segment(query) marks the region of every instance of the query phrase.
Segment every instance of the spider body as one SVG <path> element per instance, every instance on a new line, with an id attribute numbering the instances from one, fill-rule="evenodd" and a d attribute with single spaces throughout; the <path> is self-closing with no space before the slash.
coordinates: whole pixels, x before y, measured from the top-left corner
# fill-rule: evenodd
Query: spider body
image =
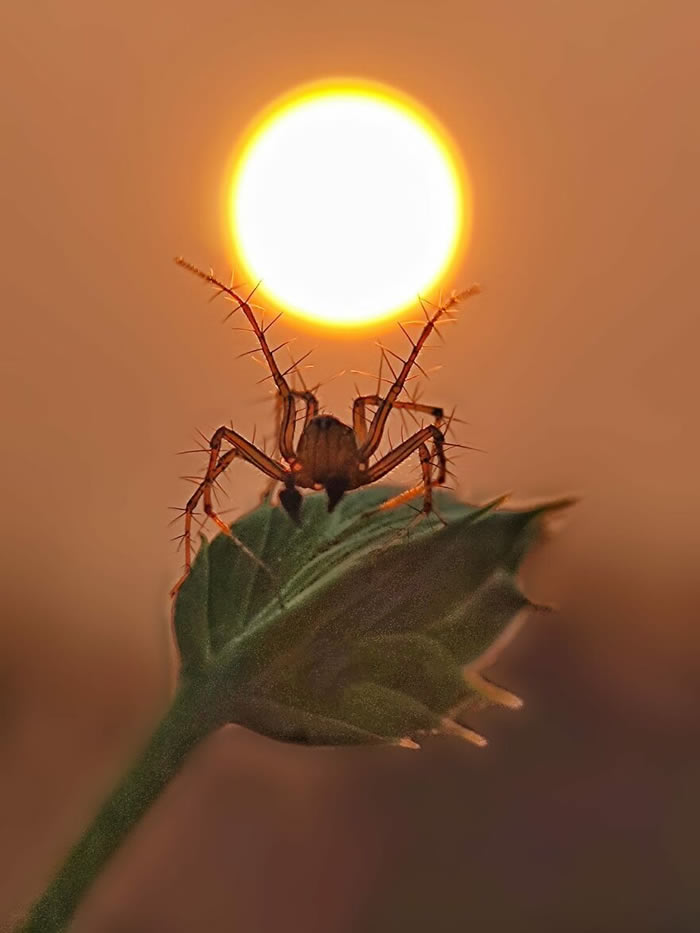
<path id="1" fill-rule="evenodd" d="M 378 481 L 411 455 L 418 453 L 422 477 L 421 483 L 381 505 L 380 509 L 390 508 L 417 495 L 423 494 L 423 514 L 432 511 L 432 488 L 444 484 L 446 473 L 442 408 L 399 399 L 406 381 L 420 351 L 440 318 L 460 301 L 479 292 L 476 285 L 459 294 L 455 294 L 426 318 L 421 334 L 415 342 L 411 341 L 411 350 L 386 394 L 359 396 L 354 400 L 352 426 L 345 424 L 332 415 L 319 412 L 319 404 L 313 393 L 292 388 L 279 368 L 265 335 L 248 301 L 210 274 L 203 272 L 180 258 L 177 263 L 211 284 L 220 293 L 227 295 L 246 316 L 268 366 L 278 394 L 280 416 L 278 442 L 280 460 L 273 459 L 233 429 L 223 426 L 216 430 L 209 441 L 209 462 L 205 475 L 184 507 L 185 578 L 191 565 L 191 520 L 198 503 L 203 500 L 204 512 L 223 532 L 232 535 L 230 528 L 215 512 L 212 501 L 212 488 L 218 477 L 238 457 L 254 465 L 274 483 L 280 483 L 279 503 L 293 520 L 299 523 L 303 498 L 298 489 L 325 489 L 331 512 L 346 492 Z M 383 456 L 372 461 L 381 442 L 389 415 L 394 408 L 431 416 L 433 423 L 420 428 Z M 298 401 L 305 405 L 304 425 L 296 445 L 294 440 Z M 375 408 L 368 425 L 368 407 Z M 239 542 L 253 559 L 260 561 Z M 225 440 L 230 448 L 221 451 Z"/>
<path id="2" fill-rule="evenodd" d="M 328 495 L 329 511 L 333 509 L 345 491 L 357 488 L 362 484 L 362 466 L 355 434 L 352 428 L 331 415 L 318 415 L 310 420 L 303 430 L 298 443 L 293 467 L 294 475 L 294 485 L 304 488 L 325 489 Z"/>

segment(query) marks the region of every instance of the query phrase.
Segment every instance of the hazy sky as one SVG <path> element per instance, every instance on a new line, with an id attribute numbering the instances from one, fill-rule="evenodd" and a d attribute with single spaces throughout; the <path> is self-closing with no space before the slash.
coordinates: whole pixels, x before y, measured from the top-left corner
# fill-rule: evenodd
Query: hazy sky
<path id="1" fill-rule="evenodd" d="M 454 326 L 424 397 L 461 413 L 460 441 L 486 449 L 456 462 L 460 495 L 478 501 L 512 489 L 515 500 L 577 492 L 584 496 L 564 532 L 527 566 L 528 593 L 563 606 L 555 626 L 537 626 L 502 664 L 510 684 L 538 713 L 487 722 L 494 752 L 478 762 L 449 746 L 434 753 L 456 807 L 461 787 L 508 789 L 512 773 L 528 774 L 542 828 L 568 818 L 549 806 L 574 780 L 600 834 L 593 840 L 573 817 L 558 856 L 572 871 L 559 885 L 561 904 L 547 907 L 550 846 L 534 857 L 527 886 L 518 882 L 515 856 L 506 866 L 492 930 L 504 928 L 516 917 L 540 930 L 573 910 L 583 877 L 611 923 L 568 925 L 567 930 L 658 929 L 648 918 L 678 908 L 678 931 L 695 910 L 690 879 L 679 866 L 699 820 L 680 803 L 700 774 L 698 623 L 698 311 L 699 7 L 691 2 L 319 2 L 94 3 L 45 1 L 7 6 L 2 17 L 4 327 L 3 332 L 3 607 L 0 651 L 1 771 L 0 903 L 5 913 L 31 896 L 162 707 L 168 692 L 168 588 L 178 571 L 166 507 L 184 503 L 189 488 L 177 477 L 199 466 L 173 454 L 230 419 L 246 435 L 267 433 L 272 411 L 255 364 L 235 356 L 252 345 L 247 336 L 223 326 L 202 285 L 171 263 L 176 253 L 227 274 L 229 262 L 223 194 L 236 135 L 271 99 L 298 83 L 340 73 L 384 81 L 420 99 L 448 127 L 460 147 L 474 186 L 474 226 L 470 248 L 448 289 L 479 281 L 485 290 Z M 375 370 L 377 338 L 403 345 L 397 327 L 342 338 L 286 320 L 277 325 L 280 340 L 296 336 L 295 353 L 315 346 L 313 379 L 325 380 L 343 369 Z M 401 876 L 427 878 L 401 928 L 421 930 L 448 872 L 408 841 Z M 602 848 L 632 858 L 635 826 L 652 819 L 656 835 L 639 831 L 647 852 L 617 900 L 595 858 Z M 379 929 L 403 895 L 377 855 L 382 886 L 358 929 Z M 261 478 L 242 463 L 231 469 L 231 505 L 242 511 L 254 504 Z M 528 854 L 510 833 L 532 817 L 525 809 L 483 824 L 484 837 Z M 345 375 L 321 390 L 323 405 L 347 419 L 355 376 Z M 392 764 L 392 800 L 398 784 L 427 815 L 427 787 Z M 450 878 L 483 877 L 451 836 Z M 642 788 L 621 830 L 613 820 L 635 783 Z M 481 881 L 470 891 L 477 917 L 493 909 Z M 346 800 L 337 825 L 353 826 L 351 792 L 333 771 Z M 437 930 L 464 928 L 447 908 Z M 273 929 L 253 911 L 245 930 Z M 633 880 L 644 873 L 662 880 L 651 890 Z"/>

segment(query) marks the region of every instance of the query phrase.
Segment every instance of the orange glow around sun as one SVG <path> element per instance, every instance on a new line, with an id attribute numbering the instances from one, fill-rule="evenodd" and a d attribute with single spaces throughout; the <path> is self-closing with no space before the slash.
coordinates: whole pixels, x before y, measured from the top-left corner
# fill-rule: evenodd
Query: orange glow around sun
<path id="1" fill-rule="evenodd" d="M 471 219 L 471 198 L 467 176 L 449 136 L 421 106 L 393 89 L 365 82 L 337 80 L 302 87 L 274 103 L 253 125 L 236 158 L 229 194 L 229 221 L 238 264 L 253 283 L 260 281 L 259 291 L 279 306 L 306 319 L 332 326 L 351 327 L 394 316 L 439 285 L 457 253 L 466 245 Z"/>

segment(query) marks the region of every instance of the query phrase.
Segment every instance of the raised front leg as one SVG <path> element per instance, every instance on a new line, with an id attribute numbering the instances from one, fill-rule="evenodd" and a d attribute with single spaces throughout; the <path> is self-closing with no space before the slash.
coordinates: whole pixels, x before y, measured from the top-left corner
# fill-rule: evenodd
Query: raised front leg
<path id="1" fill-rule="evenodd" d="M 460 293 L 453 295 L 430 316 L 426 315 L 427 319 L 422 331 L 415 343 L 411 342 L 411 350 L 395 380 L 385 397 L 381 399 L 368 430 L 366 438 L 360 449 L 360 458 L 366 462 L 377 449 L 381 441 L 388 416 L 391 410 L 395 405 L 421 349 L 430 335 L 434 331 L 441 316 L 448 312 L 461 301 L 471 296 L 479 293 L 479 286 L 475 285 Z"/>
<path id="2" fill-rule="evenodd" d="M 248 300 L 216 278 L 213 274 L 203 271 L 178 256 L 176 263 L 212 285 L 219 293 L 227 295 L 233 300 L 236 306 L 233 311 L 242 310 L 259 342 L 261 350 L 266 360 L 282 402 L 282 416 L 280 428 L 279 445 L 281 455 L 289 463 L 294 462 L 294 452 L 293 439 L 296 413 L 293 392 L 276 362 L 274 355 L 267 342 L 266 333 L 273 321 L 263 329 L 258 322 Z"/>

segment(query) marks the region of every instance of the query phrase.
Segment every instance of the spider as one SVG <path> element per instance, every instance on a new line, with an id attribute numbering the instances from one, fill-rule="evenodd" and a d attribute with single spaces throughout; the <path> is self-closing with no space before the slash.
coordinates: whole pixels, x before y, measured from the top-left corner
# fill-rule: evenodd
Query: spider
<path id="1" fill-rule="evenodd" d="M 212 490 L 217 479 L 237 457 L 257 467 L 273 484 L 282 483 L 278 501 L 294 523 L 300 523 L 302 499 L 299 489 L 326 490 L 329 513 L 347 492 L 380 480 L 413 453 L 418 453 L 422 476 L 418 485 L 384 502 L 379 508 L 385 510 L 423 494 L 422 514 L 432 512 L 432 488 L 444 484 L 447 468 L 445 451 L 444 412 L 441 407 L 398 400 L 418 355 L 440 318 L 461 301 L 480 292 L 477 284 L 451 297 L 430 314 L 424 308 L 426 320 L 421 333 L 385 395 L 360 395 L 353 402 L 351 428 L 332 415 L 320 412 L 318 400 L 311 391 L 292 388 L 281 371 L 267 342 L 265 329 L 258 323 L 248 299 L 243 298 L 230 286 L 178 257 L 176 263 L 212 285 L 218 294 L 226 294 L 235 304 L 234 311 L 242 310 L 256 336 L 276 387 L 280 409 L 278 445 L 281 460 L 275 460 L 231 427 L 220 426 L 209 439 L 209 461 L 205 474 L 184 508 L 185 573 L 182 579 L 173 589 L 173 594 L 189 573 L 192 560 L 191 525 L 194 511 L 202 498 L 205 513 L 225 534 L 232 535 L 230 528 L 215 511 L 212 502 Z M 375 462 L 369 463 L 381 443 L 388 417 L 393 408 L 431 415 L 433 423 L 422 427 Z M 294 443 L 297 399 L 305 406 L 303 428 L 296 447 Z M 371 421 L 367 427 L 366 408 L 376 408 Z M 241 543 L 237 542 L 257 562 L 261 561 Z M 433 475 L 433 455 L 437 462 L 437 476 Z M 222 453 L 224 440 L 230 447 Z M 433 446 L 432 456 L 427 443 Z"/>

